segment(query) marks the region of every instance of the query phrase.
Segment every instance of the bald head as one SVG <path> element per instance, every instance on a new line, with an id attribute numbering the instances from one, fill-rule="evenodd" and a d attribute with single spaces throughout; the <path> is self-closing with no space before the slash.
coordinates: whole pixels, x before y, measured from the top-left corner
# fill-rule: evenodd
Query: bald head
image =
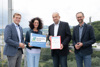
<path id="1" fill-rule="evenodd" d="M 54 15 L 58 15 L 59 17 L 59 13 L 57 12 L 55 12 L 51 15 L 53 16 Z"/>
<path id="2" fill-rule="evenodd" d="M 59 13 L 55 12 L 52 14 L 53 22 L 54 20 L 55 24 L 59 24 L 57 23 L 61 20 L 60 19 Z"/>

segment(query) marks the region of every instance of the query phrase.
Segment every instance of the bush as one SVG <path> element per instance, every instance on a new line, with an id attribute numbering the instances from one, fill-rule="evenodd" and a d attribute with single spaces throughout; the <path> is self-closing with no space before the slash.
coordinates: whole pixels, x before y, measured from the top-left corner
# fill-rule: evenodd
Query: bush
<path id="1" fill-rule="evenodd" d="M 98 57 L 94 57 L 96 58 L 92 58 L 92 67 L 94 67 L 98 66 L 99 67 L 100 65 L 100 58 Z"/>

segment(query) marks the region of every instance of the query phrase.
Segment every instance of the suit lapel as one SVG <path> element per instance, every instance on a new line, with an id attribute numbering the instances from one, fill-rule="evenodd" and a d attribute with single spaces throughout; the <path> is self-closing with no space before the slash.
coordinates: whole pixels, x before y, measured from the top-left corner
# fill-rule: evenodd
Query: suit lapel
<path id="1" fill-rule="evenodd" d="M 76 30 L 76 34 L 78 41 L 79 39 L 79 26 L 77 26 Z"/>
<path id="2" fill-rule="evenodd" d="M 84 35 L 86 31 L 87 26 L 86 25 L 84 22 L 84 27 L 82 33 L 82 35 L 81 40 Z"/>
<path id="3" fill-rule="evenodd" d="M 12 24 L 15 34 L 17 35 L 18 38 L 18 34 L 15 26 L 13 22 Z"/>
<path id="4" fill-rule="evenodd" d="M 59 24 L 57 36 L 59 35 L 62 27 L 61 20 Z"/>
<path id="5" fill-rule="evenodd" d="M 13 22 L 12 25 L 14 30 L 15 36 L 16 34 L 19 41 L 19 39 L 18 34 L 15 26 Z"/>
<path id="6" fill-rule="evenodd" d="M 54 25 L 53 23 L 52 30 L 52 36 L 54 36 Z"/>

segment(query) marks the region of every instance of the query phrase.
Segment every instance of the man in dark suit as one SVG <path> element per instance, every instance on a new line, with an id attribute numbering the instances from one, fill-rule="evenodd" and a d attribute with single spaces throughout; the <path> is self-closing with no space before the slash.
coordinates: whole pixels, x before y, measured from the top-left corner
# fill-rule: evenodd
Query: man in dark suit
<path id="1" fill-rule="evenodd" d="M 83 21 L 84 19 L 84 14 L 82 12 L 78 12 L 76 15 L 77 20 L 79 23 L 79 25 L 75 26 L 73 30 L 73 44 L 75 48 L 75 53 L 76 57 L 77 67 L 83 67 L 83 60 L 84 62 L 84 66 L 87 67 L 91 67 L 91 55 L 93 51 L 92 48 L 92 44 L 95 43 L 96 40 L 95 37 L 94 33 L 93 28 L 92 26 L 87 24 Z"/>
<path id="2" fill-rule="evenodd" d="M 61 64 L 61 67 L 67 67 L 67 56 L 69 52 L 69 50 L 68 45 L 71 39 L 71 35 L 69 26 L 67 22 L 64 22 L 60 21 L 60 18 L 59 13 L 55 12 L 57 13 L 53 13 L 52 17 L 54 22 L 55 23 L 51 25 L 50 24 L 48 33 L 49 37 L 49 41 L 50 40 L 50 36 L 61 36 L 61 49 L 55 49 L 51 50 L 51 52 L 53 59 L 53 63 L 54 67 L 59 67 L 59 64 Z"/>
<path id="3" fill-rule="evenodd" d="M 8 61 L 8 67 L 21 67 L 21 63 L 22 53 L 23 53 L 22 48 L 26 47 L 24 45 L 24 40 L 22 27 L 19 25 L 21 19 L 21 15 L 17 13 L 16 12 L 13 16 L 13 23 L 10 24 L 6 26 L 4 33 L 4 39 L 6 44 L 4 50 L 4 55 L 7 55 Z"/>

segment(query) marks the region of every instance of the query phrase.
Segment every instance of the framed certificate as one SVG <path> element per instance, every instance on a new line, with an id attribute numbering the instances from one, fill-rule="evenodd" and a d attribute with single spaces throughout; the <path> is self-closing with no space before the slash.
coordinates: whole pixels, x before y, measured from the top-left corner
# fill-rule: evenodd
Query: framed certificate
<path id="1" fill-rule="evenodd" d="M 39 34 L 31 33 L 30 38 L 30 46 L 42 47 L 45 48 L 46 46 L 46 36 L 44 35 Z"/>
<path id="2" fill-rule="evenodd" d="M 52 39 L 50 40 L 51 42 L 51 49 L 61 49 L 61 36 L 55 36 L 50 38 Z"/>

